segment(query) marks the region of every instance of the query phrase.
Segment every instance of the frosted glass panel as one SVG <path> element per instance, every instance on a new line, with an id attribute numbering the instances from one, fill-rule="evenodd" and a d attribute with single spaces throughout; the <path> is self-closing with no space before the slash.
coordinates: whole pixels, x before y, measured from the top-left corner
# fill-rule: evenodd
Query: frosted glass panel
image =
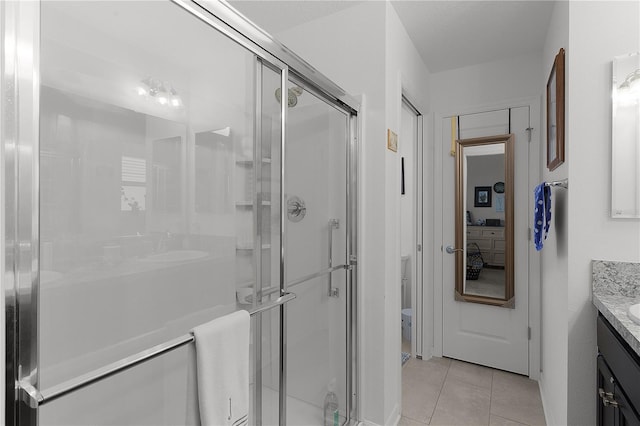
<path id="1" fill-rule="evenodd" d="M 271 84 L 279 84 L 280 73 L 260 66 L 255 56 L 171 2 L 45 2 L 41 5 L 40 182 L 40 386 L 41 390 L 187 333 L 193 327 L 227 313 L 256 306 L 257 284 L 279 283 L 279 242 L 280 110 L 274 96 L 263 102 L 261 115 L 256 116 L 256 72 Z M 181 424 L 186 409 L 186 349 L 56 402 L 41 411 L 41 424 Z M 109 413 L 114 407 L 86 403 L 87 398 L 103 403 L 117 396 L 130 401 L 122 413 Z M 278 334 L 274 343 L 258 348 L 277 360 Z M 252 323 L 252 351 L 262 334 L 255 319 Z M 93 418 L 91 409 L 106 415 Z M 252 380 L 256 382 L 256 367 L 252 365 Z"/>
<path id="2" fill-rule="evenodd" d="M 190 360 L 193 356 L 193 347 L 187 346 L 144 363 L 122 374 L 113 376 L 77 392 L 67 395 L 40 408 L 40 425 L 78 426 L 136 425 L 141 426 L 175 425 L 192 426 L 197 425 L 196 418 L 197 399 L 195 371 L 190 369 Z"/>

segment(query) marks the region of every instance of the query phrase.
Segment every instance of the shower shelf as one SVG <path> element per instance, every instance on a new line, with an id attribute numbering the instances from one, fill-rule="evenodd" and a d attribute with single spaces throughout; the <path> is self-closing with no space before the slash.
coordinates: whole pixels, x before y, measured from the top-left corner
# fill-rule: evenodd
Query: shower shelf
<path id="1" fill-rule="evenodd" d="M 249 246 L 239 245 L 235 247 L 237 251 L 250 251 L 254 250 L 254 247 L 253 246 Z M 262 247 L 263 251 L 265 249 L 270 249 L 272 245 L 268 244 L 263 244 Z"/>
<path id="2" fill-rule="evenodd" d="M 251 166 L 255 163 L 254 162 L 251 158 L 250 160 L 236 160 L 236 164 L 242 166 Z M 262 158 L 262 163 L 265 164 L 271 164 L 272 161 L 271 158 L 265 158 Z"/>
<path id="3" fill-rule="evenodd" d="M 236 207 L 253 208 L 254 204 L 252 201 L 240 201 L 236 202 Z M 263 206 L 271 206 L 271 202 L 269 201 L 264 201 L 260 204 Z"/>

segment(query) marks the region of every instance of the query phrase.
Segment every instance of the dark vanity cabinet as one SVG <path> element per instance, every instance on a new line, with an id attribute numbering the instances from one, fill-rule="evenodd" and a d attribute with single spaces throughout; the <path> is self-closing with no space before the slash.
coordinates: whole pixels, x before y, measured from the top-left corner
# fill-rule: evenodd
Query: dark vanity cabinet
<path id="1" fill-rule="evenodd" d="M 619 334 L 603 316 L 599 315 L 597 321 L 597 342 L 598 346 L 597 369 L 597 387 L 596 391 L 597 405 L 597 425 L 627 425 L 640 426 L 640 358 L 621 337 Z"/>

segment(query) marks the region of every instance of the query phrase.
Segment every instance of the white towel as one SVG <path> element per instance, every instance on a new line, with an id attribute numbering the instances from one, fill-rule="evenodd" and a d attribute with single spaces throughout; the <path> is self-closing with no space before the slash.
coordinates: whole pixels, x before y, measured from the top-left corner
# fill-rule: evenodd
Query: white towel
<path id="1" fill-rule="evenodd" d="M 249 394 L 249 346 L 250 318 L 248 312 L 240 310 L 197 327 L 193 330 L 195 338 L 199 409 L 201 424 L 215 426 L 225 425 L 232 426 L 243 426 L 248 424 Z"/>

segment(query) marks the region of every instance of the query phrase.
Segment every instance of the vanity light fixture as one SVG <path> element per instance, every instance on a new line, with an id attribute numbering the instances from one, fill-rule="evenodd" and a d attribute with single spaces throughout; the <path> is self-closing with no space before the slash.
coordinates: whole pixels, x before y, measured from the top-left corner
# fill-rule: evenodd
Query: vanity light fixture
<path id="1" fill-rule="evenodd" d="M 182 101 L 180 97 L 173 87 L 171 87 L 170 92 L 170 106 L 178 108 L 183 106 Z"/>
<path id="2" fill-rule="evenodd" d="M 183 106 L 183 102 L 180 96 L 173 86 L 166 82 L 159 81 L 148 76 L 139 82 L 142 83 L 136 89 L 138 95 L 146 98 L 153 99 L 161 105 L 176 108 L 180 108 Z"/>
<path id="3" fill-rule="evenodd" d="M 640 100 L 640 69 L 636 69 L 636 70 L 628 74 L 623 81 L 617 88 L 617 93 L 618 101 L 621 106 L 631 106 L 637 104 Z"/>
<path id="4" fill-rule="evenodd" d="M 621 90 L 628 91 L 635 94 L 640 92 L 640 69 L 636 69 L 636 70 L 627 75 L 624 81 L 619 85 L 618 89 Z"/>

